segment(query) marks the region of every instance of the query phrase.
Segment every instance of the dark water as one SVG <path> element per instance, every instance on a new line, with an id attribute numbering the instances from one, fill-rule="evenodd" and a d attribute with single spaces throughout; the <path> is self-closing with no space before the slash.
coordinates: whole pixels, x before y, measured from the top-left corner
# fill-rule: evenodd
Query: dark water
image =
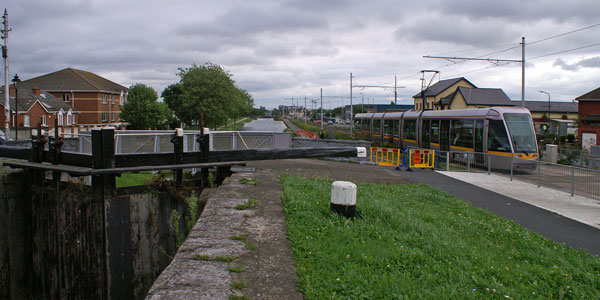
<path id="1" fill-rule="evenodd" d="M 287 128 L 282 121 L 275 121 L 272 119 L 258 119 L 245 124 L 241 131 L 262 131 L 279 132 L 283 132 Z"/>

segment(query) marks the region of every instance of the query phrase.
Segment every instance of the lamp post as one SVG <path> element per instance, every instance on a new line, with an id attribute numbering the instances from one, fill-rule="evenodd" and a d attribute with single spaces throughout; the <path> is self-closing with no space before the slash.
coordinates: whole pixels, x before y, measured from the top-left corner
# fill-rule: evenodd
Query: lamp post
<path id="1" fill-rule="evenodd" d="M 548 95 L 548 120 L 547 120 L 549 125 L 550 123 L 550 93 L 540 90 L 539 91 L 540 93 L 544 93 L 544 94 Z"/>
<path id="2" fill-rule="evenodd" d="M 15 74 L 15 75 L 11 81 L 12 82 L 15 89 L 15 135 L 15 140 L 18 140 L 18 128 L 19 130 L 18 123 L 18 89 L 17 84 L 21 82 L 21 81 L 17 74 Z"/>

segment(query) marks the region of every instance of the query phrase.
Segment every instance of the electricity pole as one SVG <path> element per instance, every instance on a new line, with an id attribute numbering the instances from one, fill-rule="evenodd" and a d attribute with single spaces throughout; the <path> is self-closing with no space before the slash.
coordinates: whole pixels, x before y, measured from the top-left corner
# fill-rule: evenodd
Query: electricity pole
<path id="1" fill-rule="evenodd" d="M 353 135 L 353 121 L 352 96 L 352 73 L 350 73 L 350 137 L 354 136 Z"/>
<path id="2" fill-rule="evenodd" d="M 2 36 L 0 37 L 4 40 L 4 44 L 2 47 L 2 55 L 4 62 L 4 76 L 5 80 L 4 85 L 5 89 L 4 93 L 5 97 L 5 103 L 4 107 L 5 109 L 4 114 L 5 112 L 5 122 L 4 126 L 5 128 L 6 138 L 8 139 L 10 135 L 9 127 L 10 117 L 10 108 L 9 97 L 10 99 L 9 91 L 8 78 L 9 70 L 8 57 L 7 53 L 8 51 L 7 44 L 8 36 L 8 32 L 12 30 L 8 26 L 8 16 L 7 11 L 5 8 L 3 18 L 3 29 L 1 30 Z"/>

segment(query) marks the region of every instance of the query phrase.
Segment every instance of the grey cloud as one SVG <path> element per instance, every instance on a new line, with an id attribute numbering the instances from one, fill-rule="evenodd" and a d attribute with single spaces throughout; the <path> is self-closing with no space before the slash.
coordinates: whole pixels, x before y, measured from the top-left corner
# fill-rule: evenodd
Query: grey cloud
<path id="1" fill-rule="evenodd" d="M 582 60 L 578 62 L 571 64 L 569 64 L 562 59 L 561 58 L 557 58 L 552 66 L 556 66 L 560 67 L 565 70 L 570 71 L 577 71 L 581 68 L 596 68 L 600 69 L 600 56 L 596 56 L 591 58 Z"/>

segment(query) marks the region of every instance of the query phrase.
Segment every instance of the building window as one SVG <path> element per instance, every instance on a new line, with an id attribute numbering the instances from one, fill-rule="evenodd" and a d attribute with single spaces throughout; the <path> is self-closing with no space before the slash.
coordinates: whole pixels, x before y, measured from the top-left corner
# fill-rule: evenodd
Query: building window
<path id="1" fill-rule="evenodd" d="M 70 111 L 67 115 L 67 125 L 71 125 L 72 123 L 72 115 Z"/>
<path id="2" fill-rule="evenodd" d="M 125 96 L 122 90 L 120 94 L 120 99 L 119 101 L 121 106 L 124 104 L 125 100 Z"/>
<path id="3" fill-rule="evenodd" d="M 47 125 L 47 117 L 46 115 L 42 115 L 41 118 L 41 122 L 42 124 L 40 125 L 45 126 Z"/>
<path id="4" fill-rule="evenodd" d="M 68 94 L 64 94 L 63 93 L 62 98 L 64 102 L 69 102 L 70 100 L 70 95 Z"/>
<path id="5" fill-rule="evenodd" d="M 63 125 L 63 115 L 64 114 L 60 113 L 58 115 L 58 125 L 61 126 Z"/>
<path id="6" fill-rule="evenodd" d="M 115 113 L 111 113 L 111 120 L 113 123 L 116 119 L 116 114 Z"/>
<path id="7" fill-rule="evenodd" d="M 116 97 L 117 96 L 113 95 L 112 96 L 111 104 L 114 105 L 116 102 Z"/>
<path id="8" fill-rule="evenodd" d="M 30 116 L 28 115 L 24 115 L 24 126 L 26 127 L 30 127 Z"/>
<path id="9" fill-rule="evenodd" d="M 108 96 L 106 95 L 102 95 L 102 104 L 107 104 L 108 102 Z"/>
<path id="10" fill-rule="evenodd" d="M 101 114 L 102 118 L 102 122 L 107 122 L 108 120 L 108 113 L 105 112 Z"/>

